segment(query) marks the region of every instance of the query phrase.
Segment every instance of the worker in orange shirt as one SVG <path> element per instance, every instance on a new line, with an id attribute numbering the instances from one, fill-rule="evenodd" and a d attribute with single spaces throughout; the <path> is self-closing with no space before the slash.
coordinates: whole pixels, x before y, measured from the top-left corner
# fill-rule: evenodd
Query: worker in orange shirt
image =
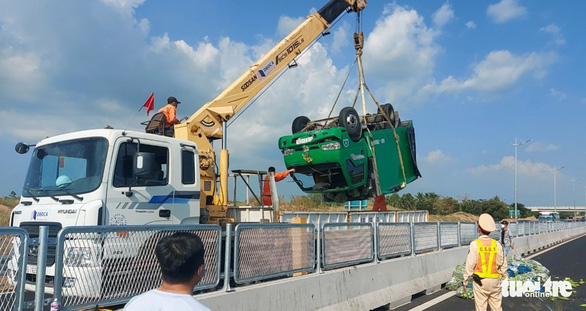
<path id="1" fill-rule="evenodd" d="M 262 196 L 264 206 L 272 206 L 272 199 L 269 180 L 267 175 L 264 180 Z M 275 168 L 273 167 L 269 167 L 269 172 L 273 172 L 274 176 L 275 182 L 278 182 L 286 178 L 289 174 L 290 173 L 295 171 L 295 169 L 293 168 L 283 172 L 275 173 Z"/>
<path id="2" fill-rule="evenodd" d="M 172 97 L 168 97 L 168 104 L 160 109 L 159 108 L 158 113 L 164 113 L 166 121 L 164 126 L 165 130 L 170 129 L 172 130 L 174 125 L 179 123 L 181 122 L 177 119 L 176 114 L 177 105 L 181 103 L 181 102 L 176 99 L 175 97 L 171 96 Z"/>

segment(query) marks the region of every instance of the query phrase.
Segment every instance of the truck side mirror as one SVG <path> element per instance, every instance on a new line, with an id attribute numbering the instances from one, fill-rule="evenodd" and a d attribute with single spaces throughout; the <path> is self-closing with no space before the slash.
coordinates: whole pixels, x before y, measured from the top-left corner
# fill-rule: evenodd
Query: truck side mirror
<path id="1" fill-rule="evenodd" d="M 134 175 L 138 177 L 143 178 L 151 176 L 155 173 L 156 168 L 155 154 L 146 152 L 137 152 L 134 157 L 134 164 L 133 171 Z"/>
<path id="2" fill-rule="evenodd" d="M 28 152 L 30 148 L 30 146 L 29 145 L 22 142 L 20 142 L 16 144 L 15 148 L 16 152 L 20 154 L 24 154 Z"/>

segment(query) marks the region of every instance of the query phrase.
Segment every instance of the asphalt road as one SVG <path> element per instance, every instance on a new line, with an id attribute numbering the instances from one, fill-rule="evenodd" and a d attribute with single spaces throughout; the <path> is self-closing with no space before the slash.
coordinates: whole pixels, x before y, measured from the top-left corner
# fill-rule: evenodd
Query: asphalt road
<path id="1" fill-rule="evenodd" d="M 576 282 L 582 279 L 586 280 L 586 236 L 577 239 L 541 253 L 531 259 L 536 260 L 550 270 L 551 281 L 560 280 L 569 277 Z M 586 303 L 586 284 L 584 284 L 572 289 L 576 292 L 571 294 L 568 300 L 546 298 L 528 297 L 509 297 L 503 298 L 503 310 L 526 311 L 540 311 L 544 310 L 557 311 L 586 311 L 586 307 L 579 306 Z M 395 309 L 393 311 L 423 310 L 430 311 L 472 311 L 475 309 L 473 300 L 463 299 L 453 296 L 440 302 L 433 300 L 447 294 L 453 293 L 444 289 L 431 295 L 416 297 L 408 304 Z M 434 304 L 427 308 L 421 308 L 426 304 Z"/>

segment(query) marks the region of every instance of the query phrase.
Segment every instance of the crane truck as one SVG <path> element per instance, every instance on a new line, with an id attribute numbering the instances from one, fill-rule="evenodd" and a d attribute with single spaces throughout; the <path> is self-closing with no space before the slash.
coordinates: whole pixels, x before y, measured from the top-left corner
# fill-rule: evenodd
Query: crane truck
<path id="1" fill-rule="evenodd" d="M 298 56 L 329 29 L 334 21 L 345 12 L 360 12 L 366 7 L 366 0 L 330 0 L 326 5 L 309 17 L 247 70 L 213 100 L 205 104 L 183 123 L 175 125 L 174 137 L 111 128 L 88 130 L 59 135 L 43 139 L 34 146 L 20 201 L 11 214 L 10 225 L 25 228 L 33 238 L 38 236 L 40 226 L 49 226 L 49 238 L 55 238 L 60 229 L 69 226 L 126 225 L 212 223 L 227 219 L 228 149 L 220 150 L 220 165 L 216 168 L 216 154 L 211 142 L 225 138 L 226 122 L 245 107 L 284 69 L 294 62 Z M 91 248 L 78 248 L 66 245 L 65 262 L 87 265 L 98 265 L 104 261 L 96 256 L 106 256 Z M 49 248 L 46 273 L 47 281 L 51 282 L 55 273 L 54 248 Z M 35 277 L 37 257 L 32 247 L 28 255 L 27 279 Z M 27 153 L 32 146 L 20 142 L 16 147 L 17 153 Z M 79 280 L 70 286 L 85 288 L 93 286 Z M 133 256 L 119 253 L 115 256 Z"/>

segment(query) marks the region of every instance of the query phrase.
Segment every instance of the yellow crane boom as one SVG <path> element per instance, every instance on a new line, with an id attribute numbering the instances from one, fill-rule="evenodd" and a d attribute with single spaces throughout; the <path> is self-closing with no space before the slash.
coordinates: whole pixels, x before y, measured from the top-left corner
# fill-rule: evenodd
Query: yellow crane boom
<path id="1" fill-rule="evenodd" d="M 228 151 L 223 148 L 220 153 L 220 187 L 218 192 L 217 185 L 217 175 L 215 165 L 216 157 L 211 141 L 223 138 L 223 124 L 241 110 L 287 66 L 291 63 L 316 39 L 331 27 L 331 23 L 339 16 L 347 10 L 353 11 L 358 13 L 366 7 L 366 0 L 331 0 L 317 12 L 307 17 L 307 19 L 256 62 L 213 100 L 205 104 L 183 123 L 175 125 L 175 137 L 195 142 L 198 146 L 201 172 L 201 193 L 200 200 L 202 209 L 208 209 L 211 222 L 226 217 L 227 205 L 228 161 Z"/>

